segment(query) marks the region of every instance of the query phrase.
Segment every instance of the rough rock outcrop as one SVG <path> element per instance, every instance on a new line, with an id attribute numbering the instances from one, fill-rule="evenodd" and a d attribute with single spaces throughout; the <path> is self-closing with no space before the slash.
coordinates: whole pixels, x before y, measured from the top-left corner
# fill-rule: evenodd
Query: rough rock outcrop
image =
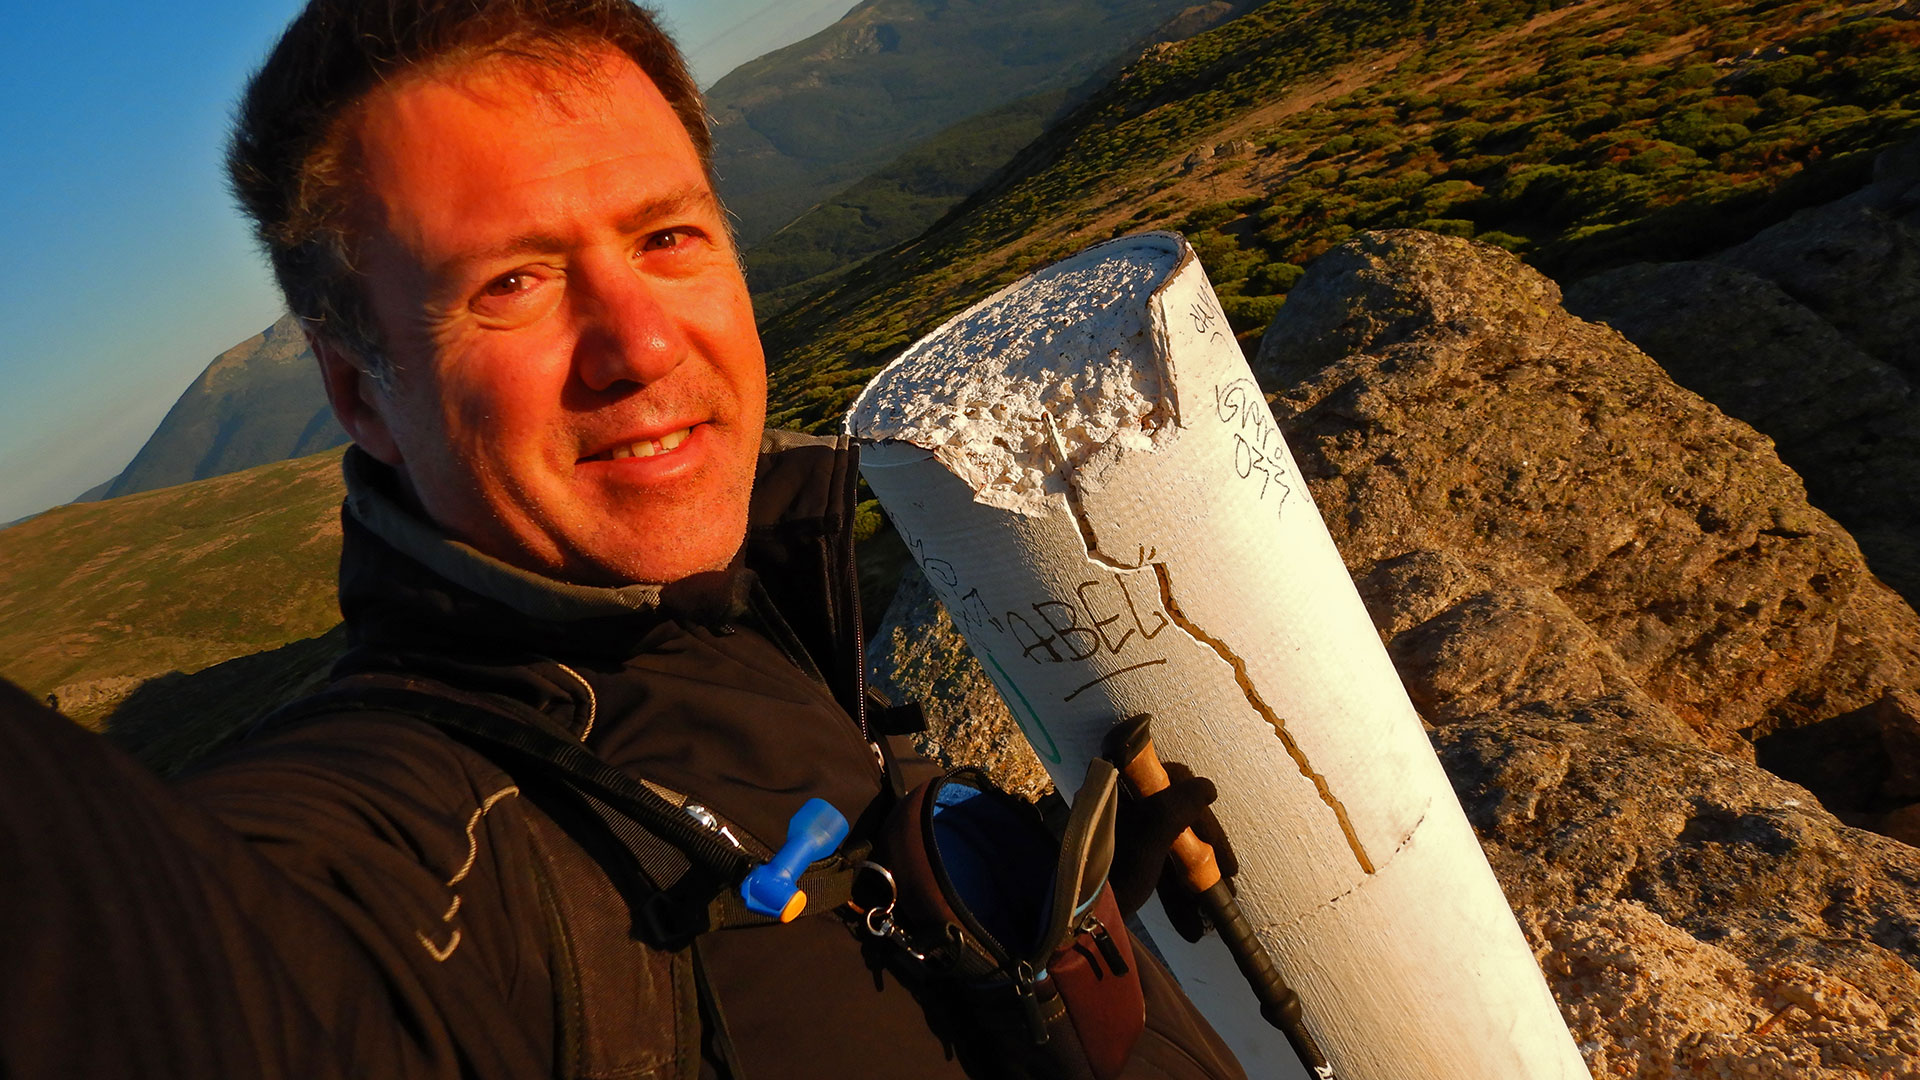
<path id="1" fill-rule="evenodd" d="M 1612 325 L 1665 367 L 1676 380 L 1774 439 L 1782 459 L 1805 478 L 1812 502 L 1838 519 L 1856 538 L 1876 572 L 1911 602 L 1920 601 L 1920 397 L 1913 386 L 1920 372 L 1920 143 L 1882 153 L 1873 183 L 1846 199 L 1801 212 L 1709 260 L 1633 265 L 1583 279 L 1567 288 L 1566 307 L 1578 316 Z"/>
<path id="2" fill-rule="evenodd" d="M 927 717 L 927 730 L 915 738 L 916 748 L 944 766 L 975 765 L 988 771 L 1002 787 L 1034 800 L 1052 788 L 1052 781 L 1024 738 L 996 688 L 955 631 L 944 608 L 918 569 L 908 568 L 867 650 L 870 685 L 892 700 L 919 702 Z"/>
<path id="3" fill-rule="evenodd" d="M 1800 789 L 1750 765 L 1689 744 L 1631 733 L 1632 710 L 1534 706 L 1441 728 L 1436 745 L 1595 1075 L 1640 1077 L 1753 1076 L 1775 1078 L 1920 1077 L 1920 849 L 1840 825 Z"/>
<path id="4" fill-rule="evenodd" d="M 1257 364 L 1307 479 L 1589 1061 L 1599 1076 L 1920 1077 L 1920 849 L 1842 823 L 1811 793 L 1755 765 L 1755 739 L 1818 738 L 1827 728 L 1852 730 L 1856 760 L 1870 734 L 1888 762 L 1872 779 L 1883 803 L 1910 781 L 1902 710 L 1920 686 L 1920 618 L 1869 572 L 1848 534 L 1815 508 L 1765 438 L 1679 386 L 1615 331 L 1568 316 L 1552 283 L 1500 250 L 1455 239 L 1402 232 L 1365 235 L 1314 263 L 1265 337 Z M 965 678 L 973 664 L 942 620 L 913 610 L 911 581 L 871 657 L 910 696 Z M 1902 809 L 1854 820 L 1896 832 Z M 896 653 L 926 660 L 907 673 L 892 667 Z M 1006 713 L 981 700 L 971 716 Z"/>
<path id="5" fill-rule="evenodd" d="M 103 678 L 75 681 L 56 687 L 45 696 L 47 705 L 60 711 L 83 726 L 97 730 L 104 718 L 129 696 L 149 680 L 138 676 L 108 676 Z"/>
<path id="6" fill-rule="evenodd" d="M 1920 157 L 1910 145 L 1886 153 L 1877 164 L 1874 182 L 1854 195 L 1823 206 L 1807 209 L 1714 257 L 1716 261 L 1766 277 L 1821 316 L 1869 354 L 1895 367 L 1910 380 L 1920 379 Z"/>
<path id="7" fill-rule="evenodd" d="M 1920 618 L 1869 573 L 1850 536 L 1807 502 L 1799 478 L 1780 463 L 1767 439 L 1683 389 L 1615 331 L 1567 315 L 1552 281 L 1491 248 L 1431 233 L 1371 233 L 1321 258 L 1295 289 L 1263 340 L 1255 368 L 1277 393 L 1275 409 L 1350 568 L 1362 574 L 1382 560 L 1428 549 L 1492 564 L 1496 581 L 1548 589 L 1613 652 L 1631 678 L 1716 750 L 1746 756 L 1755 737 L 1871 705 L 1891 686 L 1920 686 Z"/>

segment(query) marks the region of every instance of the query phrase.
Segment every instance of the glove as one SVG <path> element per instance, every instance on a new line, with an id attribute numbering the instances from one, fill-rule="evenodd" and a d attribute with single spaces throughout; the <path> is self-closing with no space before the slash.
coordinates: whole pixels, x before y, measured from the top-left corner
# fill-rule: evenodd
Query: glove
<path id="1" fill-rule="evenodd" d="M 1182 868 L 1169 856 L 1173 840 L 1188 827 L 1214 847 L 1216 859 L 1223 874 L 1231 876 L 1238 867 L 1208 806 L 1218 797 L 1214 783 L 1174 763 L 1167 766 L 1172 785 L 1146 799 L 1124 798 L 1117 813 L 1114 863 L 1108 876 L 1122 914 L 1133 915 L 1157 887 L 1170 924 L 1189 942 L 1197 942 L 1209 928 L 1195 896 L 1188 890 Z"/>

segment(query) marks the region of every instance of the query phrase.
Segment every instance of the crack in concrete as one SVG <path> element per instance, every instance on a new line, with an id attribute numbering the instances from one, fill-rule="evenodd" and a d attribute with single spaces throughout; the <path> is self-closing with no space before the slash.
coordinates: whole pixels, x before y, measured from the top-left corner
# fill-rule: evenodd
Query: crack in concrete
<path id="1" fill-rule="evenodd" d="M 1319 907 L 1295 920 L 1288 932 L 1304 923 L 1320 910 L 1336 907 L 1339 903 L 1355 893 L 1365 884 L 1364 880 L 1332 897 Z M 1414 825 L 1396 847 L 1382 867 L 1389 865 L 1408 845 L 1433 808 L 1430 800 L 1428 805 Z"/>
<path id="2" fill-rule="evenodd" d="M 1078 485 L 1074 481 L 1074 467 L 1050 412 L 1042 412 L 1044 428 L 1051 448 L 1063 473 L 1068 479 L 1065 492 L 1068 508 L 1090 560 L 1109 569 L 1117 571 L 1138 571 L 1153 554 L 1143 549 L 1138 561 L 1130 566 L 1103 554 L 1089 516 L 1084 507 Z"/>
<path id="3" fill-rule="evenodd" d="M 1280 716 L 1264 700 L 1250 678 L 1245 663 L 1223 642 L 1211 636 L 1184 614 L 1174 598 L 1169 572 L 1165 563 L 1155 562 L 1152 566 L 1158 579 L 1163 607 L 1173 622 L 1190 636 L 1208 647 L 1229 664 L 1247 701 L 1272 727 L 1302 775 L 1313 784 L 1320 798 L 1334 814 L 1347 841 L 1362 870 L 1370 876 L 1377 871 L 1358 837 L 1343 803 L 1332 791 L 1325 777 L 1315 770 Z"/>
<path id="4" fill-rule="evenodd" d="M 1253 683 L 1244 662 L 1221 641 L 1211 636 L 1185 615 L 1174 599 L 1169 570 L 1164 562 L 1150 562 L 1157 578 L 1163 607 L 1172 622 L 1194 639 L 1211 649 L 1230 666 L 1247 701 L 1272 727 L 1302 775 L 1313 784 L 1320 798 L 1333 813 L 1361 869 L 1369 876 L 1377 873 L 1341 801 L 1333 792 L 1325 777 L 1315 770 L 1280 716 L 1264 700 Z M 1088 514 L 1082 503 L 1078 487 L 1069 481 L 1066 493 L 1068 508 L 1090 560 L 1116 571 L 1137 571 L 1149 563 L 1157 552 L 1143 548 L 1131 566 L 1102 553 Z M 1053 450 L 1064 461 L 1066 456 L 1050 414 L 1042 414 Z"/>

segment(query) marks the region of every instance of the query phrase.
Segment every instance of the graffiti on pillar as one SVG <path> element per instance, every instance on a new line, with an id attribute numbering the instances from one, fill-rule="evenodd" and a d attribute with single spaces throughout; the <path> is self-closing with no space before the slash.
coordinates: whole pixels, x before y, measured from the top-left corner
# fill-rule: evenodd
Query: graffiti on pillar
<path id="1" fill-rule="evenodd" d="M 1232 339 L 1227 330 L 1227 322 L 1217 300 L 1210 290 L 1202 290 L 1189 305 L 1189 310 L 1196 332 L 1214 342 L 1224 341 L 1231 343 Z"/>
<path id="2" fill-rule="evenodd" d="M 1132 575 L 1115 572 L 1083 580 L 1072 591 L 1073 600 L 1053 598 L 1036 601 L 1003 613 L 1007 631 L 1021 647 L 1022 658 L 1039 665 L 1089 661 L 1103 655 L 1129 662 L 1103 673 L 1061 696 L 1068 703 L 1083 693 L 1128 672 L 1165 664 L 1167 659 L 1142 646 L 1158 637 L 1170 623 L 1150 589 L 1139 597 L 1140 586 Z"/>
<path id="3" fill-rule="evenodd" d="M 1284 442 L 1257 385 L 1252 380 L 1242 378 L 1224 386 L 1215 385 L 1216 416 L 1222 423 L 1235 427 L 1233 472 L 1243 481 L 1258 485 L 1258 500 L 1272 502 L 1277 516 L 1283 515 L 1296 480 L 1288 474 Z"/>
<path id="4" fill-rule="evenodd" d="M 1168 663 L 1154 641 L 1173 623 L 1161 606 L 1157 589 L 1148 577 L 1127 571 L 1145 567 L 1157 552 L 1142 547 L 1137 565 L 1089 575 L 1062 595 L 1030 599 L 1010 606 L 990 605 L 977 586 L 970 585 L 952 562 L 930 552 L 924 540 L 896 522 L 897 529 L 957 628 L 982 658 L 983 664 L 1038 752 L 1052 762 L 1060 761 L 1058 749 L 1040 714 L 1008 665 L 1019 671 L 1028 664 L 1041 667 L 1095 663 L 1106 670 L 1088 671 L 1086 680 L 1057 695 L 1062 705 L 1124 674 Z M 1003 664 L 985 644 L 987 628 L 1020 654 Z"/>

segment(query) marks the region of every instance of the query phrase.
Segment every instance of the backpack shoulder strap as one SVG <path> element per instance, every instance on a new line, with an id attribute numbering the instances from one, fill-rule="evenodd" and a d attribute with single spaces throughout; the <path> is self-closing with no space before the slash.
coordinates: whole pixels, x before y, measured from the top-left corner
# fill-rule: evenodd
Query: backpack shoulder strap
<path id="1" fill-rule="evenodd" d="M 348 714 L 402 715 L 426 722 L 479 752 L 516 777 L 539 776 L 570 795 L 632 859 L 646 886 L 632 912 L 638 925 L 655 944 L 674 948 L 707 931 L 775 922 L 748 910 L 734 887 L 754 865 L 765 860 L 766 845 L 752 840 L 754 850 L 700 821 L 651 786 L 602 760 L 583 744 L 554 730 L 544 716 L 505 699 L 470 695 L 436 683 L 399 676 L 355 676 L 270 714 L 255 730 L 285 726 Z M 853 850 L 813 864 L 799 880 L 815 912 L 830 910 L 849 900 L 864 850 Z"/>
<path id="2" fill-rule="evenodd" d="M 547 924 L 554 1003 L 557 1075 L 572 1080 L 697 1080 L 701 1069 L 702 1019 L 694 949 L 657 949 L 634 935 L 628 898 L 600 858 L 583 846 L 573 827 L 547 814 L 533 811 L 526 816 L 536 856 L 533 867 Z"/>

